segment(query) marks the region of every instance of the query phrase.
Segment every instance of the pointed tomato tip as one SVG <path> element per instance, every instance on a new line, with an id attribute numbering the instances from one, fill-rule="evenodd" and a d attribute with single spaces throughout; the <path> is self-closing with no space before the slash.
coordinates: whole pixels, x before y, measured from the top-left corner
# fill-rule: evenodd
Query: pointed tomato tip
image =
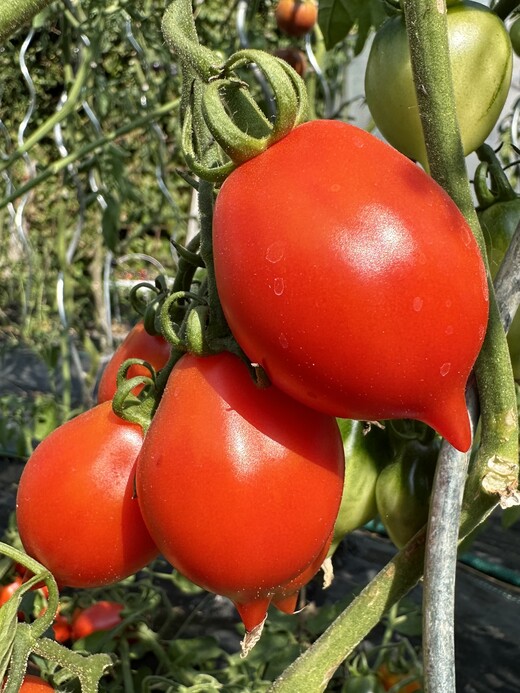
<path id="1" fill-rule="evenodd" d="M 274 606 L 280 611 L 289 615 L 293 614 L 296 610 L 299 592 L 297 591 L 292 594 L 278 599 L 274 599 L 273 602 Z"/>
<path id="2" fill-rule="evenodd" d="M 465 453 L 469 451 L 472 443 L 472 433 L 471 424 L 466 404 L 465 398 L 463 393 L 457 393 L 449 400 L 444 400 L 439 403 L 437 410 L 424 417 L 422 420 L 433 428 L 455 448 L 461 452 Z"/>
<path id="3" fill-rule="evenodd" d="M 270 603 L 271 597 L 262 598 L 245 603 L 234 602 L 236 608 L 244 624 L 246 631 L 251 632 L 261 624 L 265 620 Z"/>

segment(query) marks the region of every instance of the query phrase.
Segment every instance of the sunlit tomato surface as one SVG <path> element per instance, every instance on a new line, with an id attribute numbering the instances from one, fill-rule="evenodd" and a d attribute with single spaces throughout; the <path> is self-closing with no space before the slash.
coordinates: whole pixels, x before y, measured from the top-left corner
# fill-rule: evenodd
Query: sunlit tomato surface
<path id="1" fill-rule="evenodd" d="M 479 249 L 466 222 L 452 200 L 427 174 L 390 146 L 362 130 L 342 122 L 322 120 L 303 124 L 263 153 L 238 167 L 225 181 L 217 197 L 214 219 L 214 252 L 217 283 L 222 305 L 233 334 L 252 362 L 261 364 L 274 385 L 308 406 L 342 418 L 365 420 L 416 418 L 430 425 L 462 451 L 470 448 L 471 434 L 464 396 L 466 382 L 485 335 L 488 311 L 487 280 Z"/>
<path id="2" fill-rule="evenodd" d="M 122 618 L 121 613 L 124 607 L 120 604 L 116 602 L 105 600 L 101 600 L 75 614 L 72 620 L 71 635 L 73 640 L 75 640 L 86 637 L 96 632 L 112 630 L 122 622 Z"/>
<path id="3" fill-rule="evenodd" d="M 144 443 L 137 465 L 137 493 L 145 521 L 163 555 L 186 577 L 208 590 L 228 597 L 235 602 L 248 631 L 262 621 L 274 591 L 301 573 L 322 550 L 333 528 L 342 492 L 344 462 L 341 438 L 335 419 L 302 406 L 273 387 L 261 389 L 255 385 L 244 362 L 228 353 L 203 358 L 186 355 L 174 367 Z"/>
<path id="4" fill-rule="evenodd" d="M 151 335 L 145 330 L 143 322 L 139 322 L 133 327 L 124 340 L 119 346 L 105 368 L 99 382 L 97 397 L 99 403 L 113 399 L 116 389 L 116 379 L 119 368 L 124 361 L 131 358 L 138 358 L 147 361 L 158 372 L 166 363 L 170 355 L 170 345 L 161 335 Z M 133 365 L 128 369 L 127 378 L 134 377 L 140 375 L 149 376 L 149 370 L 143 366 Z M 136 394 L 141 390 L 143 386 L 139 386 L 132 391 Z"/>
<path id="5" fill-rule="evenodd" d="M 311 31 L 316 23 L 318 15 L 318 6 L 315 0 L 279 0 L 275 10 L 275 18 L 279 29 L 288 35 L 294 37 L 299 37 L 304 35 Z"/>
<path id="6" fill-rule="evenodd" d="M 447 19 L 451 69 L 458 120 L 465 154 L 472 152 L 485 141 L 499 118 L 510 88 L 512 72 L 512 48 L 508 33 L 501 19 L 481 3 L 465 2 L 455 4 L 448 9 Z M 403 15 L 399 15 L 389 18 L 376 33 L 370 52 L 365 75 L 365 87 L 367 104 L 377 126 L 388 141 L 407 156 L 426 163 L 426 152 L 412 73 L 408 40 Z"/>
<path id="7" fill-rule="evenodd" d="M 91 587 L 114 583 L 139 570 L 157 555 L 158 551 L 145 527 L 134 491 L 135 462 L 141 447 L 143 436 L 139 426 L 125 422 L 114 414 L 110 402 L 105 402 L 62 425 L 40 443 L 24 467 L 18 488 L 16 514 L 21 539 L 27 553 L 51 570 L 60 586 Z"/>

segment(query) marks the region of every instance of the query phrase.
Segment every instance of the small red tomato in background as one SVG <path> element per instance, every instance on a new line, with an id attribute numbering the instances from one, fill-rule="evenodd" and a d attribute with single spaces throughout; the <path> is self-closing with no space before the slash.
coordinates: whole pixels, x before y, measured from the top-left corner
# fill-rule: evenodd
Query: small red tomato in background
<path id="1" fill-rule="evenodd" d="M 274 387 L 258 388 L 241 360 L 228 352 L 206 357 L 183 356 L 173 369 L 138 458 L 136 482 L 138 499 L 148 528 L 166 559 L 187 578 L 208 590 L 228 597 L 236 604 L 248 632 L 262 623 L 274 591 L 302 573 L 322 550 L 332 531 L 342 495 L 344 460 L 341 437 L 335 419 L 306 408 Z"/>
<path id="2" fill-rule="evenodd" d="M 291 47 L 280 48 L 274 51 L 273 55 L 285 61 L 302 77 L 304 77 L 307 69 L 307 61 L 305 55 L 302 51 L 295 47 L 289 46 Z"/>
<path id="3" fill-rule="evenodd" d="M 144 524 L 134 490 L 135 461 L 142 445 L 143 435 L 140 427 L 122 420 L 113 413 L 110 402 L 105 402 L 62 425 L 40 443 L 24 467 L 18 488 L 16 514 L 21 539 L 27 553 L 37 559 L 51 571 L 60 586 L 91 587 L 114 583 L 132 574 L 146 565 L 159 553 Z"/>
<path id="4" fill-rule="evenodd" d="M 213 229 L 213 244 L 217 284 L 222 306 L 232 333 L 251 361 L 262 365 L 273 385 L 304 404 L 340 418 L 372 421 L 389 419 L 414 418 L 429 424 L 457 448 L 467 451 L 472 440 L 465 400 L 466 381 L 481 347 L 487 327 L 488 307 L 487 279 L 479 248 L 465 219 L 444 190 L 410 160 L 366 131 L 339 121 L 316 120 L 302 124 L 264 152 L 237 167 L 225 180 L 216 199 Z"/>
<path id="5" fill-rule="evenodd" d="M 279 0 L 275 10 L 275 18 L 279 29 L 286 34 L 290 36 L 297 37 L 303 36 L 311 31 L 316 23 L 318 15 L 318 6 L 315 0 Z"/>
<path id="6" fill-rule="evenodd" d="M 105 600 L 101 600 L 84 609 L 77 612 L 72 619 L 71 629 L 72 639 L 77 640 L 88 636 L 95 632 L 112 630 L 122 622 L 121 613 L 124 607 L 120 604 L 115 602 Z"/>
<path id="7" fill-rule="evenodd" d="M 71 630 L 71 625 L 68 619 L 64 616 L 58 613 L 55 617 L 52 628 L 56 642 L 63 643 L 67 642 L 71 639 L 72 635 Z"/>
<path id="8" fill-rule="evenodd" d="M 158 371 L 166 364 L 170 355 L 170 345 L 161 335 L 150 335 L 145 329 L 143 322 L 139 322 L 133 327 L 124 340 L 119 346 L 105 368 L 101 376 L 98 387 L 97 399 L 98 403 L 113 399 L 116 389 L 116 379 L 119 368 L 124 361 L 130 358 L 137 358 L 145 360 Z M 144 366 L 132 365 L 127 374 L 127 379 L 140 375 L 149 376 L 149 371 Z M 132 391 L 137 395 L 143 386 L 139 386 Z"/>
<path id="9" fill-rule="evenodd" d="M 16 576 L 13 581 L 9 583 L 4 585 L 0 585 L 0 606 L 6 603 L 10 598 L 19 588 L 22 584 L 23 580 L 21 576 Z"/>

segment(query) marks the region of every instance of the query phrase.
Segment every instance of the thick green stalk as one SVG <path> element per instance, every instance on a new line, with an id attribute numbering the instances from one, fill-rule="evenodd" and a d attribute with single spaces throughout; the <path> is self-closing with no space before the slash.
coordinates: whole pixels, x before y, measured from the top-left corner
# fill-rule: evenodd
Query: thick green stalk
<path id="1" fill-rule="evenodd" d="M 46 7 L 51 4 L 52 0 L 4 0 L 0 5 L 0 42 L 3 42 L 11 36 L 15 31 L 31 21 L 38 13 Z"/>

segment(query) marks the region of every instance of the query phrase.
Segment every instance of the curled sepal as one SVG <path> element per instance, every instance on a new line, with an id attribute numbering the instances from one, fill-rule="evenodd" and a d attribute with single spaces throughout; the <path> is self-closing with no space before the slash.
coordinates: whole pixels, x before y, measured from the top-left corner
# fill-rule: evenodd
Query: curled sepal
<path id="1" fill-rule="evenodd" d="M 151 365 L 142 359 L 127 359 L 120 367 L 117 377 L 117 388 L 112 401 L 112 409 L 118 417 L 130 422 L 140 425 L 145 434 L 150 424 L 156 407 L 156 376 L 155 371 Z M 150 377 L 141 375 L 126 379 L 126 374 L 132 365 L 140 365 L 150 370 Z M 134 394 L 135 388 L 144 389 L 139 397 Z"/>
<path id="2" fill-rule="evenodd" d="M 154 335 L 161 334 L 156 322 L 158 310 L 168 293 L 168 284 L 165 276 L 161 274 L 155 278 L 154 284 L 147 282 L 140 282 L 133 287 L 129 295 L 130 304 L 137 313 L 142 316 L 145 329 L 149 334 Z M 144 293 L 147 298 L 142 298 Z"/>
<path id="3" fill-rule="evenodd" d="M 262 152 L 269 146 L 285 136 L 297 125 L 307 118 L 307 97 L 304 83 L 294 70 L 290 68 L 286 62 L 261 50 L 246 49 L 234 53 L 224 64 L 223 73 L 230 76 L 226 79 L 215 79 L 205 87 L 202 99 L 202 109 L 205 122 L 217 142 L 233 163 L 238 165 Z M 256 118 L 243 119 L 241 111 L 245 108 L 252 109 L 252 102 L 244 88 L 245 84 L 234 77 L 234 70 L 254 63 L 265 77 L 271 88 L 276 107 L 275 119 L 272 125 L 257 107 L 255 112 Z M 228 109 L 229 100 L 237 95 L 236 90 L 243 90 L 243 105 L 234 100 L 232 109 Z M 228 114 L 230 110 L 233 114 L 233 118 Z M 256 128 L 251 133 L 251 127 Z"/>
<path id="4" fill-rule="evenodd" d="M 186 326 L 186 340 L 188 351 L 196 355 L 201 356 L 210 354 L 211 350 L 206 337 L 206 333 L 209 311 L 208 305 L 199 305 L 191 309 L 187 317 Z"/>
<path id="5" fill-rule="evenodd" d="M 517 196 L 501 166 L 500 162 L 493 149 L 488 145 L 484 143 L 477 151 L 480 161 L 475 172 L 474 181 L 474 187 L 480 210 L 483 210 L 498 202 L 503 202 L 517 199 Z M 488 177 L 490 180 L 490 186 L 488 186 Z"/>

